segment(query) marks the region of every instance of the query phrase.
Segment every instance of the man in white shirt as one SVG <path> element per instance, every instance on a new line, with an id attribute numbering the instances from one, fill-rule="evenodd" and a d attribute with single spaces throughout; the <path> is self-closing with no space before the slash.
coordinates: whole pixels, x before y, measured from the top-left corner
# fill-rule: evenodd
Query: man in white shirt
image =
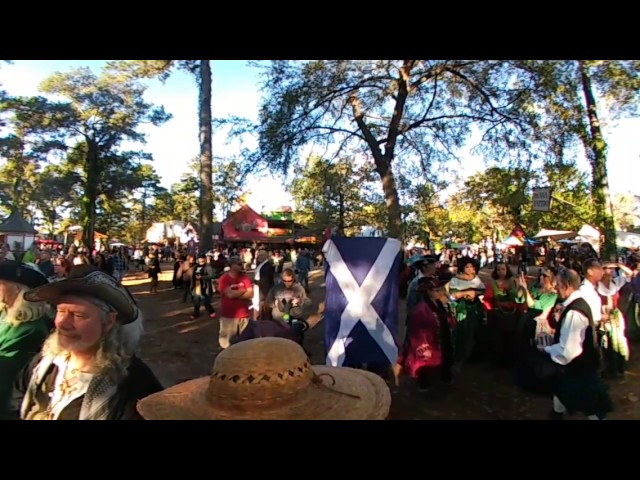
<path id="1" fill-rule="evenodd" d="M 563 269 L 556 276 L 557 291 L 562 303 L 556 307 L 554 314 L 558 322 L 553 345 L 542 347 L 543 351 L 550 355 L 551 360 L 557 365 L 557 376 L 554 387 L 554 391 L 552 419 L 562 419 L 565 413 L 582 412 L 592 420 L 605 419 L 608 412 L 612 411 L 612 403 L 606 388 L 599 375 L 600 354 L 590 306 L 580 291 L 580 276 L 572 269 Z"/>
<path id="2" fill-rule="evenodd" d="M 585 277 L 579 289 L 585 301 L 589 304 L 594 324 L 597 330 L 599 325 L 602 320 L 602 302 L 597 290 L 597 284 L 601 281 L 604 271 L 600 262 L 594 258 L 589 258 L 583 264 L 583 273 Z"/>

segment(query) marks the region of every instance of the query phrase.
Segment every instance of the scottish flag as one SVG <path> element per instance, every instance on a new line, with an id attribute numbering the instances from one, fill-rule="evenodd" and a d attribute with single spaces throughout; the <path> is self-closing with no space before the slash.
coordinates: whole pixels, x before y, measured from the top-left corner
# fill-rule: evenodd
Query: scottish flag
<path id="1" fill-rule="evenodd" d="M 323 251 L 326 261 L 326 295 L 324 319 L 325 327 L 326 365 L 358 367 L 365 362 L 383 365 L 396 363 L 398 353 L 396 344 L 399 290 L 400 240 L 377 237 L 334 237 L 324 243 Z"/>

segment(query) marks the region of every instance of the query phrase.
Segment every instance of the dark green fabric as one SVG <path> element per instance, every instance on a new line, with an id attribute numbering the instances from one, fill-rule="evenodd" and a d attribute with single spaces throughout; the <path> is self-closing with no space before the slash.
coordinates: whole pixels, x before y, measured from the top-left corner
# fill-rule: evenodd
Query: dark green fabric
<path id="1" fill-rule="evenodd" d="M 493 292 L 495 302 L 514 302 L 517 297 L 517 291 L 512 281 L 511 286 L 506 292 L 500 289 L 496 280 L 492 280 L 491 285 Z"/>
<path id="2" fill-rule="evenodd" d="M 49 319 L 43 318 L 34 321 L 24 322 L 12 327 L 3 317 L 0 321 L 0 418 L 5 419 L 12 390 L 14 379 L 24 366 L 40 351 L 41 347 L 49 332 Z"/>
<path id="3" fill-rule="evenodd" d="M 543 311 L 553 308 L 556 303 L 557 299 L 557 293 L 542 293 L 536 286 L 532 286 L 530 290 L 531 296 L 534 300 L 534 304 L 531 308 L 538 310 Z M 517 303 L 526 303 L 526 296 L 522 296 L 515 299 Z"/>
<path id="4" fill-rule="evenodd" d="M 455 302 L 456 316 L 457 323 L 453 335 L 454 344 L 455 360 L 459 362 L 468 362 L 477 351 L 480 331 L 483 326 L 484 316 L 484 312 L 481 304 L 478 299 L 470 302 L 462 299 Z"/>
<path id="5" fill-rule="evenodd" d="M 638 304 L 635 299 L 630 301 L 627 310 L 623 313 L 626 323 L 626 330 L 625 332 L 626 336 L 629 341 L 636 341 L 636 342 L 640 340 L 640 316 L 639 318 L 640 309 Z"/>

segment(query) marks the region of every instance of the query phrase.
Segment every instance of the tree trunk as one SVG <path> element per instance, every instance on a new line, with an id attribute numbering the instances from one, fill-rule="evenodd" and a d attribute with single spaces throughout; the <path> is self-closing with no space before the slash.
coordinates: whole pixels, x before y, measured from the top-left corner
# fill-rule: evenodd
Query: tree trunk
<path id="1" fill-rule="evenodd" d="M 100 172 L 98 164 L 98 150 L 96 142 L 92 139 L 87 139 L 86 183 L 86 186 L 82 201 L 83 205 L 83 244 L 92 251 L 95 244 L 95 221 L 97 192 Z"/>
<path id="2" fill-rule="evenodd" d="M 399 239 L 404 243 L 405 239 L 402 214 L 397 187 L 392 169 L 392 162 L 395 157 L 395 150 L 405 109 L 406 102 L 410 92 L 409 79 L 411 71 L 415 64 L 415 60 L 405 60 L 400 70 L 400 74 L 397 79 L 397 92 L 395 106 L 388 130 L 383 152 L 372 131 L 366 123 L 359 99 L 353 93 L 350 99 L 355 121 L 370 149 L 376 165 L 376 169 L 381 178 L 383 190 L 387 207 L 388 221 L 387 236 Z"/>
<path id="3" fill-rule="evenodd" d="M 339 185 L 338 200 L 338 231 L 339 235 L 344 236 L 345 234 L 345 214 L 344 195 L 342 189 L 342 185 Z"/>
<path id="4" fill-rule="evenodd" d="M 57 213 L 55 208 L 53 208 L 48 217 L 48 221 L 50 226 L 50 238 L 54 241 L 56 236 L 55 231 L 55 226 L 57 218 Z"/>
<path id="5" fill-rule="evenodd" d="M 146 239 L 141 237 L 145 236 L 146 238 L 145 232 L 147 228 L 146 221 L 146 206 L 147 192 L 146 188 L 143 188 L 141 199 L 141 225 L 140 240 Z"/>
<path id="6" fill-rule="evenodd" d="M 385 201 L 387 206 L 388 220 L 387 232 L 390 237 L 400 239 L 404 242 L 404 233 L 401 209 L 397 188 L 391 165 L 387 164 L 382 170 L 378 167 L 378 172 L 381 178 Z"/>
<path id="7" fill-rule="evenodd" d="M 199 217 L 200 223 L 200 250 L 203 254 L 213 248 L 213 199 L 212 176 L 212 128 L 211 95 L 212 81 L 210 60 L 201 60 L 199 81 L 200 93 L 199 103 L 200 139 L 200 196 L 201 196 Z"/>
<path id="8" fill-rule="evenodd" d="M 13 185 L 11 203 L 12 201 L 12 210 L 16 210 L 21 216 L 25 217 L 26 209 L 25 200 L 23 193 L 23 186 L 25 174 L 25 168 L 24 151 L 25 147 L 24 142 L 24 129 L 19 125 L 18 125 L 15 132 L 19 139 L 19 147 L 16 153 L 15 164 L 16 169 L 15 172 L 16 174 Z"/>
<path id="9" fill-rule="evenodd" d="M 592 169 L 592 196 L 596 213 L 596 224 L 604 238 L 601 244 L 601 257 L 606 258 L 612 255 L 617 255 L 615 227 L 608 180 L 607 165 L 607 146 L 603 137 L 598 115 L 596 102 L 591 83 L 588 67 L 584 61 L 579 61 L 584 96 L 586 104 L 590 130 L 589 147 L 591 151 L 589 157 Z"/>

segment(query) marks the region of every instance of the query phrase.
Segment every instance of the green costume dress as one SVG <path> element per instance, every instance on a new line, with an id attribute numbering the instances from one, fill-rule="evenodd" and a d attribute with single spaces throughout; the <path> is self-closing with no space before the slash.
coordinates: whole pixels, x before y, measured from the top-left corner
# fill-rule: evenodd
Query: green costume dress
<path id="1" fill-rule="evenodd" d="M 50 331 L 51 319 L 44 317 L 29 321 L 17 323 L 10 323 L 7 318 L 6 309 L 0 313 L 0 420 L 5 418 L 12 391 L 14 379 L 20 371 L 40 350 Z"/>
<path id="2" fill-rule="evenodd" d="M 507 280 L 505 289 L 500 287 L 497 280 L 492 278 L 482 301 L 487 309 L 487 330 L 490 348 L 490 360 L 495 366 L 510 367 L 514 365 L 518 354 L 518 327 L 521 316 L 521 308 L 516 302 L 516 290 L 514 280 Z"/>
<path id="3" fill-rule="evenodd" d="M 530 308 L 543 311 L 542 315 L 544 315 L 552 309 L 556 303 L 557 299 L 557 293 L 553 292 L 542 292 L 541 287 L 536 285 L 531 287 L 529 291 L 534 301 L 534 305 Z M 527 297 L 523 296 L 515 298 L 517 303 L 525 303 Z"/>
<path id="4" fill-rule="evenodd" d="M 479 349 L 480 345 L 479 338 L 481 334 L 484 322 L 484 311 L 480 301 L 477 296 L 475 299 L 470 301 L 461 299 L 451 302 L 457 323 L 453 333 L 454 353 L 456 362 L 467 362 L 478 357 L 480 353 Z M 465 280 L 455 277 L 451 279 L 448 285 L 448 289 L 451 294 L 458 292 L 472 289 L 479 292 L 484 291 L 485 285 L 477 275 L 473 280 Z"/>

